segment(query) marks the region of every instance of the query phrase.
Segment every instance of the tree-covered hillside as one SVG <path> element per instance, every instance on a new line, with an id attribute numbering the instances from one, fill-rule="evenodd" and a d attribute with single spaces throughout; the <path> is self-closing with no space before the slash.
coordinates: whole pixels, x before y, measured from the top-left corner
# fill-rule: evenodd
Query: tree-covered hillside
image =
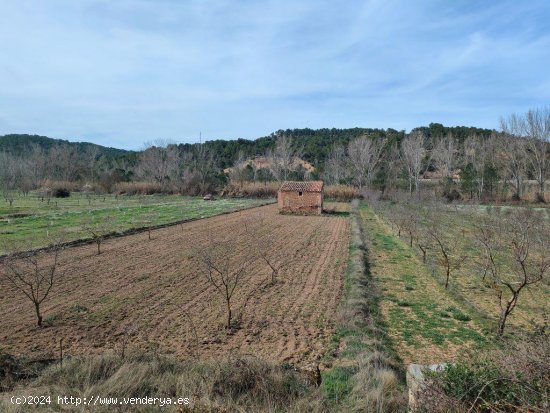
<path id="1" fill-rule="evenodd" d="M 316 129 L 303 128 L 305 129 L 293 129 L 279 130 L 267 136 L 251 140 L 242 139 L 226 140 L 221 139 L 206 141 L 203 145 L 210 153 L 214 154 L 219 168 L 226 168 L 232 166 L 240 155 L 246 159 L 264 155 L 269 150 L 274 148 L 278 136 L 285 135 L 292 137 L 293 149 L 300 153 L 302 158 L 322 170 L 325 162 L 330 152 L 335 145 L 346 145 L 352 140 L 361 136 L 386 139 L 388 144 L 401 142 L 406 132 L 393 129 L 354 128 L 344 129 L 330 128 Z M 87 153 L 93 150 L 98 152 L 98 156 L 103 156 L 109 158 L 125 158 L 129 163 L 134 163 L 136 158 L 136 152 L 83 142 L 71 142 L 37 135 L 15 134 L 0 136 L 0 152 L 8 153 L 17 156 L 25 156 L 36 145 L 46 152 L 59 145 L 66 145 L 81 153 Z M 487 136 L 491 135 L 491 130 L 472 127 L 446 127 L 437 123 L 433 123 L 426 127 L 420 127 L 415 129 L 423 132 L 427 138 L 442 136 L 451 133 L 460 142 L 464 141 L 466 137 L 472 134 Z M 201 144 L 178 144 L 177 146 L 181 152 L 193 152 Z"/>
<path id="2" fill-rule="evenodd" d="M 121 149 L 106 147 L 92 143 L 84 142 L 70 142 L 66 140 L 55 139 L 44 136 L 23 134 L 9 134 L 0 137 L 0 152 L 8 153 L 16 156 L 20 156 L 30 152 L 36 147 L 46 152 L 50 151 L 54 147 L 60 145 L 66 145 L 75 149 L 79 152 L 87 152 L 93 150 L 97 150 L 100 155 L 112 158 L 127 155 L 129 151 Z"/>
<path id="3" fill-rule="evenodd" d="M 235 140 L 217 140 L 207 141 L 203 144 L 218 157 L 221 168 L 232 166 L 241 152 L 245 158 L 264 155 L 267 150 L 274 148 L 278 136 L 285 135 L 292 137 L 292 144 L 294 149 L 301 153 L 303 159 L 311 163 L 320 169 L 324 169 L 324 164 L 330 152 L 335 145 L 346 145 L 352 140 L 365 135 L 370 137 L 387 139 L 388 147 L 393 143 L 399 143 L 405 136 L 405 131 L 398 131 L 394 129 L 353 128 L 343 129 L 332 128 L 314 129 L 306 128 L 302 129 L 293 129 L 279 130 L 268 136 L 252 140 L 239 139 Z M 488 129 L 461 126 L 453 127 L 447 127 L 438 123 L 432 123 L 428 126 L 414 129 L 424 132 L 426 138 L 441 137 L 450 133 L 461 143 L 470 135 L 475 134 L 487 137 L 491 134 L 492 130 Z M 187 150 L 195 145 L 181 144 L 181 149 Z"/>

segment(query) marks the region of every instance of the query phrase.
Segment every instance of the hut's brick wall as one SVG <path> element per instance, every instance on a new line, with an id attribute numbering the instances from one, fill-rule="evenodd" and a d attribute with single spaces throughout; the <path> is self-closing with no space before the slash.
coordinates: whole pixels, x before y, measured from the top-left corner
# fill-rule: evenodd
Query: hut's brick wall
<path id="1" fill-rule="evenodd" d="M 278 203 L 279 211 L 285 213 L 322 214 L 322 209 L 323 197 L 321 192 L 303 192 L 301 197 L 298 192 L 279 192 L 278 197 Z"/>

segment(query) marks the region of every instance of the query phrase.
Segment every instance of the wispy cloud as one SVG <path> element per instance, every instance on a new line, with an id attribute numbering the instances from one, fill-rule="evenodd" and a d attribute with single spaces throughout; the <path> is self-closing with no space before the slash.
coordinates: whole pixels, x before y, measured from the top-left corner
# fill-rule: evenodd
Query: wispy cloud
<path id="1" fill-rule="evenodd" d="M 548 67 L 550 63 L 550 4 L 544 0 L 527 2 L 351 1 L 193 1 L 157 0 L 82 1 L 58 0 L 46 1 L 0 2 L 0 13 L 4 18 L 0 30 L 0 133 L 27 132 L 72 139 L 86 139 L 121 147 L 139 147 L 143 141 L 159 137 L 185 141 L 196 140 L 200 130 L 206 138 L 254 138 L 287 127 L 341 127 L 368 126 L 407 129 L 430 122 L 496 127 L 500 115 L 547 103 L 550 98 Z"/>

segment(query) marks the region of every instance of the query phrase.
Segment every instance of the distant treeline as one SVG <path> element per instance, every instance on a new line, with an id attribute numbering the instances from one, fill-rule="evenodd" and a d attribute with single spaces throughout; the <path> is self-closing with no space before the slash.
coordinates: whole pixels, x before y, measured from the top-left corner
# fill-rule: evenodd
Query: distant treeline
<path id="1" fill-rule="evenodd" d="M 548 175 L 548 131 L 540 130 L 550 118 L 549 109 L 535 109 L 522 116 L 515 115 L 503 120 L 500 131 L 471 127 L 447 127 L 437 123 L 413 129 L 410 133 L 393 129 L 354 128 L 348 129 L 293 129 L 281 130 L 255 140 L 215 140 L 192 144 L 175 144 L 168 140 L 159 140 L 145 145 L 146 149 L 139 151 L 128 151 L 87 143 L 76 143 L 33 135 L 7 135 L 0 138 L 0 184 L 5 192 L 18 189 L 24 192 L 44 186 L 45 181 L 70 182 L 92 190 L 113 191 L 130 191 L 134 182 L 136 191 L 196 194 L 220 190 L 231 180 L 235 183 L 279 181 L 287 179 L 323 179 L 332 184 L 342 184 L 381 189 L 400 188 L 415 192 L 424 178 L 432 178 L 440 182 L 446 195 L 459 191 L 472 197 L 494 196 L 510 192 L 517 198 L 522 198 L 526 180 L 533 179 L 538 182 L 538 191 L 541 201 L 544 194 L 544 181 Z"/>

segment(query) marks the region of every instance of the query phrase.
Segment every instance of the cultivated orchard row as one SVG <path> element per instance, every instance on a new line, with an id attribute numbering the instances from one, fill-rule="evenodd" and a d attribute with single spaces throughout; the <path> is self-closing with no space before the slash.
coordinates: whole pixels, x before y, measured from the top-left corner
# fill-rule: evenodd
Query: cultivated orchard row
<path id="1" fill-rule="evenodd" d="M 275 206 L 267 206 L 155 230 L 150 238 L 144 233 L 104 240 L 99 255 L 95 245 L 53 249 L 50 253 L 12 255 L 2 261 L 1 284 L 5 294 L 1 304 L 2 313 L 14 315 L 1 320 L 2 341 L 6 349 L 35 356 L 55 354 L 60 338 L 68 354 L 85 354 L 93 349 L 100 351 L 110 348 L 120 351 L 158 345 L 163 352 L 175 353 L 183 357 L 199 356 L 204 357 L 235 350 L 259 354 L 269 360 L 298 363 L 319 362 L 334 327 L 335 312 L 341 298 L 349 241 L 349 220 L 344 217 L 303 217 L 279 215 Z"/>
<path id="2" fill-rule="evenodd" d="M 391 225 L 395 234 L 405 240 L 444 288 L 483 322 L 484 326 L 500 335 L 509 329 L 520 328 L 528 331 L 543 325 L 549 309 L 547 299 L 550 289 L 550 222 L 547 210 L 521 207 L 472 207 L 444 205 L 432 200 L 419 201 L 405 196 L 397 202 L 390 202 L 371 200 L 370 206 Z"/>

